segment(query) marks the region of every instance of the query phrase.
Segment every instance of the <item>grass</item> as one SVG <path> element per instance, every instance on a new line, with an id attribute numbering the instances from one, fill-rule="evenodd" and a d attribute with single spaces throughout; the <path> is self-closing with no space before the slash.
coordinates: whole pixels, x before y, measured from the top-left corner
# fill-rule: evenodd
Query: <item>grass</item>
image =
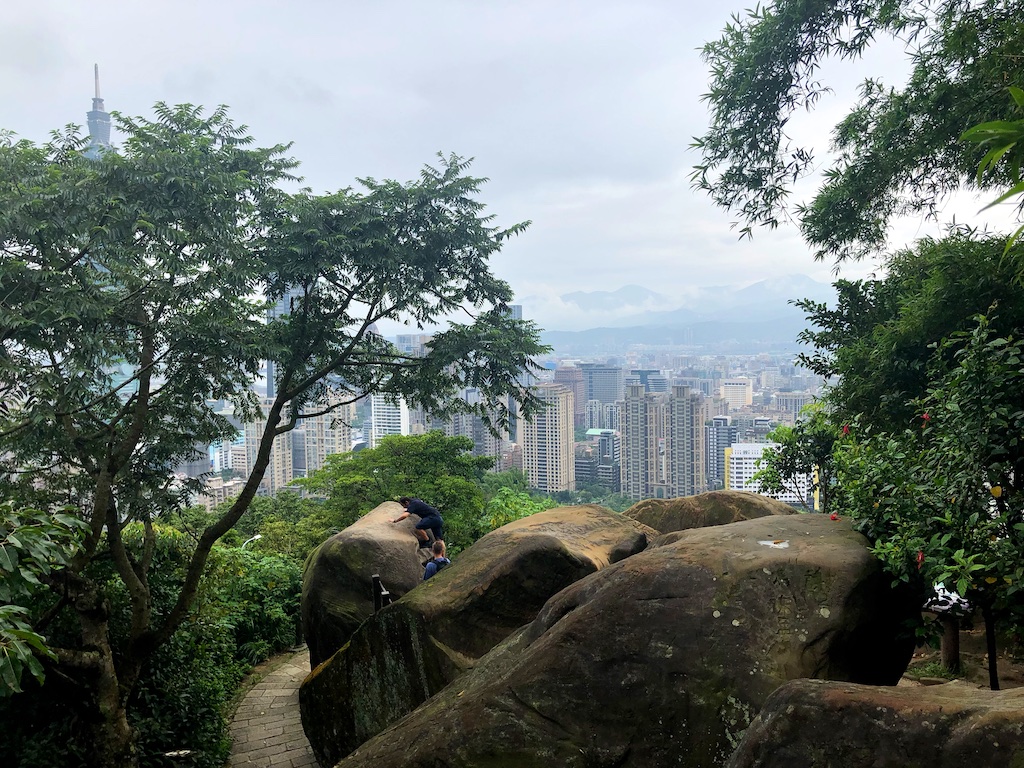
<path id="1" fill-rule="evenodd" d="M 938 678 L 942 678 L 950 680 L 960 679 L 965 676 L 962 670 L 958 673 L 950 670 L 946 667 L 937 658 L 913 664 L 906 671 L 906 676 L 913 679 L 917 679 L 929 677 Z"/>

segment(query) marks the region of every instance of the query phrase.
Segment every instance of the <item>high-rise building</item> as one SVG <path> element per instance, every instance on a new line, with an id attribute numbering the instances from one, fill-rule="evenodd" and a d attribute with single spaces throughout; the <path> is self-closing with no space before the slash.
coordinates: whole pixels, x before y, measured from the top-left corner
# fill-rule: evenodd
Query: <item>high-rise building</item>
<path id="1" fill-rule="evenodd" d="M 583 363 L 579 366 L 582 372 L 584 383 L 584 395 L 587 400 L 598 400 L 604 403 L 613 403 L 623 398 L 624 386 L 624 377 L 622 368 L 609 365 L 596 363 Z"/>
<path id="2" fill-rule="evenodd" d="M 620 434 L 616 431 L 608 429 L 597 430 L 597 483 L 607 488 L 614 493 L 619 493 L 621 489 L 621 441 Z"/>
<path id="3" fill-rule="evenodd" d="M 705 438 L 707 461 L 707 482 L 709 489 L 723 489 L 725 485 L 726 466 L 725 461 L 726 451 L 733 443 L 738 442 L 738 427 L 733 424 L 730 415 L 714 415 L 705 427 Z"/>
<path id="4" fill-rule="evenodd" d="M 646 393 L 641 385 L 635 384 L 626 389 L 622 412 L 622 445 L 621 482 L 622 494 L 634 500 L 641 500 L 648 497 L 650 485 L 651 463 L 657 461 L 657 440 L 652 434 L 651 425 L 657 423 L 656 419 L 652 419 L 652 410 L 656 408 L 655 398 Z"/>
<path id="5" fill-rule="evenodd" d="M 373 393 L 371 397 L 371 432 L 369 442 L 369 448 L 375 448 L 383 437 L 391 435 L 411 435 L 410 409 L 404 400 L 391 401 L 383 394 Z"/>
<path id="6" fill-rule="evenodd" d="M 776 425 L 775 420 L 769 416 L 765 416 L 746 413 L 731 414 L 730 422 L 737 428 L 736 442 L 753 443 L 762 443 L 767 441 L 767 435 Z"/>
<path id="7" fill-rule="evenodd" d="M 94 64 L 95 93 L 92 102 L 92 109 L 87 114 L 87 123 L 90 136 L 89 144 L 84 154 L 88 157 L 95 158 L 104 150 L 109 149 L 111 145 L 110 139 L 111 123 L 109 113 L 105 111 L 104 101 L 100 94 L 98 64 Z"/>
<path id="8" fill-rule="evenodd" d="M 689 496 L 707 491 L 706 473 L 707 467 L 704 426 L 708 412 L 703 395 L 686 387 L 677 386 L 672 388 L 669 400 L 670 415 L 668 449 L 668 467 L 670 490 L 674 496 Z"/>
<path id="9" fill-rule="evenodd" d="M 273 495 L 286 486 L 295 478 L 293 462 L 293 431 L 288 431 L 275 437 L 271 447 L 269 462 L 260 485 L 261 493 Z M 260 444 L 267 426 L 267 414 L 274 401 L 266 398 L 262 403 L 263 411 L 262 417 L 253 422 L 247 423 L 243 427 L 246 451 L 246 464 L 250 472 L 257 462 Z"/>
<path id="10" fill-rule="evenodd" d="M 558 384 L 549 383 L 536 385 L 533 389 L 538 398 L 544 402 L 546 407 L 529 421 L 521 424 L 523 467 L 531 487 L 547 492 L 575 490 L 573 403 L 573 393 L 567 388 Z"/>
<path id="11" fill-rule="evenodd" d="M 354 403 L 346 403 L 325 414 L 320 414 L 302 419 L 305 468 L 306 475 L 323 468 L 327 455 L 350 452 L 353 446 L 353 424 L 356 417 L 356 407 Z"/>
<path id="12" fill-rule="evenodd" d="M 706 490 L 706 469 L 704 423 L 708 413 L 703 395 L 686 387 L 677 386 L 667 393 L 646 393 L 641 383 L 627 387 L 622 410 L 622 493 L 635 500 L 693 495 Z"/>
<path id="13" fill-rule="evenodd" d="M 762 490 L 759 482 L 753 478 L 758 469 L 757 464 L 765 450 L 778 446 L 773 443 L 735 443 L 726 451 L 726 489 L 746 491 L 768 496 L 793 505 L 807 505 L 813 507 L 813 479 L 809 474 L 797 476 L 792 482 L 790 489 L 780 494 L 771 494 Z"/>
<path id="14" fill-rule="evenodd" d="M 267 309 L 267 320 L 268 324 L 282 317 L 288 316 L 298 307 L 304 296 L 304 290 L 299 285 L 288 289 L 282 297 L 272 306 Z M 274 360 L 266 360 L 266 398 L 272 401 L 276 396 L 276 366 Z"/>
<path id="15" fill-rule="evenodd" d="M 633 369 L 625 377 L 625 383 L 627 386 L 631 384 L 641 384 L 647 392 L 665 392 L 669 391 L 669 380 L 660 370 L 654 369 Z"/>
<path id="16" fill-rule="evenodd" d="M 582 368 L 574 366 L 566 366 L 555 369 L 553 378 L 554 382 L 567 387 L 574 393 L 574 424 L 581 425 L 587 423 L 586 408 L 588 402 Z"/>
<path id="17" fill-rule="evenodd" d="M 728 403 L 730 411 L 738 410 L 752 404 L 753 398 L 752 380 L 745 378 L 733 378 L 723 380 L 721 386 L 721 392 L 722 396 Z"/>
<path id="18" fill-rule="evenodd" d="M 603 405 L 602 416 L 602 428 L 617 431 L 621 431 L 621 413 L 623 404 L 621 400 L 614 403 L 608 403 Z"/>
<path id="19" fill-rule="evenodd" d="M 345 404 L 328 413 L 316 413 L 325 406 L 310 406 L 307 412 L 316 414 L 300 419 L 296 428 L 277 436 L 273 441 L 269 463 L 261 485 L 261 492 L 272 495 L 289 485 L 294 480 L 322 467 L 327 455 L 352 451 L 352 431 L 351 424 L 355 417 L 355 405 Z M 259 448 L 266 426 L 266 416 L 274 401 L 268 398 L 263 401 L 264 417 L 243 427 L 244 460 L 231 444 L 219 447 L 214 460 L 216 467 L 218 453 L 222 462 L 226 455 L 232 463 L 231 469 L 249 474 L 255 464 Z"/>
<path id="20" fill-rule="evenodd" d="M 597 400 L 588 400 L 586 403 L 584 417 L 584 425 L 588 430 L 595 429 L 599 429 L 604 427 L 603 418 L 604 408 L 604 404 Z"/>
<path id="21" fill-rule="evenodd" d="M 244 431 L 240 431 L 237 437 L 233 440 L 224 440 L 211 446 L 210 452 L 213 472 L 218 474 L 227 470 L 243 475 L 248 473 Z"/>
<path id="22" fill-rule="evenodd" d="M 496 459 L 495 469 L 500 470 L 502 459 L 508 452 L 509 436 L 507 430 L 501 431 L 497 435 L 488 428 L 480 414 L 476 413 L 462 413 L 454 415 L 445 422 L 444 429 L 446 436 L 465 436 L 473 441 L 472 454 L 476 456 L 488 456 Z M 478 405 L 483 401 L 478 389 L 470 388 L 463 391 L 463 399 L 473 405 Z M 493 422 L 497 414 L 491 414 Z"/>
<path id="23" fill-rule="evenodd" d="M 808 392 L 779 391 L 772 395 L 772 403 L 773 409 L 779 411 L 787 413 L 794 417 L 798 416 L 803 408 L 816 400 L 815 394 Z"/>
<path id="24" fill-rule="evenodd" d="M 426 357 L 429 351 L 429 344 L 433 337 L 431 334 L 400 334 L 396 336 L 395 346 L 401 353 L 415 357 Z"/>

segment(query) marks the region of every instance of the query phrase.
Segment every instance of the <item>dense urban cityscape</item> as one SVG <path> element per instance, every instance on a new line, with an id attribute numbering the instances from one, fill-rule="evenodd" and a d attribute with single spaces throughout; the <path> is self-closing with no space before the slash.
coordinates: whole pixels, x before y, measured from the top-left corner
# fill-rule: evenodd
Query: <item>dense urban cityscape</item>
<path id="1" fill-rule="evenodd" d="M 374 392 L 363 405 L 347 404 L 330 413 L 301 420 L 297 428 L 277 438 L 261 489 L 271 495 L 323 466 L 326 455 L 376 447 L 384 436 L 421 434 L 433 430 L 472 439 L 474 455 L 493 457 L 495 471 L 521 469 L 534 489 L 548 494 L 593 487 L 634 500 L 688 496 L 714 489 L 761 491 L 753 475 L 772 428 L 792 424 L 821 391 L 821 379 L 798 366 L 791 356 L 734 357 L 637 351 L 621 357 L 595 361 L 550 357 L 536 376 L 524 374 L 524 380 L 548 405 L 534 420 L 517 420 L 513 430 L 494 435 L 479 415 L 461 415 L 440 421 L 419 409 Z M 236 493 L 249 470 L 264 426 L 256 422 L 240 425 L 237 440 L 209 447 L 195 464 L 181 469 L 189 477 L 214 473 L 198 502 L 214 507 Z M 424 355 L 430 343 L 430 334 L 404 334 L 392 340 L 403 354 Z M 774 496 L 797 506 L 811 496 L 812 477 L 803 478 L 800 489 Z M 272 368 L 256 388 L 267 404 L 273 399 Z M 468 389 L 463 396 L 471 403 L 478 393 Z"/>
<path id="2" fill-rule="evenodd" d="M 5 768 L 236 768 L 563 766 L 574 768 L 888 768 L 1024 764 L 1024 157 L 1024 0 L 816 3 L 770 0 L 751 9 L 642 2 L 475 4 L 442 0 L 428 4 L 135 4 L 119 9 L 19 4 L 0 33 L 0 91 L 18 124 L 0 125 L 0 764 Z M 85 128 L 65 120 L 88 72 L 94 86 Z M 96 59 L 115 74 L 108 112 Z"/>

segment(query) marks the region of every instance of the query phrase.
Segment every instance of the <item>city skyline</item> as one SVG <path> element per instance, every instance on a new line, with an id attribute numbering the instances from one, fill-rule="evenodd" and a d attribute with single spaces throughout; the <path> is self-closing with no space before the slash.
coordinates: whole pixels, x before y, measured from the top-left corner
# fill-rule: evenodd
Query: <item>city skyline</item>
<path id="1" fill-rule="evenodd" d="M 613 290 L 640 281 L 679 297 L 695 286 L 744 285 L 777 275 L 806 274 L 825 283 L 832 279 L 832 265 L 814 262 L 794 226 L 756 233 L 753 241 L 738 241 L 729 215 L 689 188 L 689 174 L 697 158 L 688 145 L 707 123 L 701 96 L 708 78 L 696 48 L 717 36 L 744 3 L 688 8 L 670 2 L 522 3 L 515 6 L 481 6 L 451 1 L 426 6 L 405 2 L 373 7 L 296 7 L 283 14 L 270 5 L 109 2 L 101 15 L 86 5 L 56 1 L 11 7 L 0 32 L 0 101 L 6 108 L 0 126 L 33 141 L 45 141 L 50 131 L 72 122 L 82 125 L 94 62 L 101 66 L 106 107 L 129 115 L 150 114 L 155 101 L 230 106 L 235 121 L 247 124 L 262 145 L 291 141 L 307 185 L 319 192 L 351 185 L 360 177 L 411 179 L 441 151 L 476 157 L 473 173 L 491 178 L 481 196 L 501 226 L 528 219 L 534 224 L 494 259 L 495 274 L 510 282 L 518 298 L 531 297 L 527 316 L 552 329 L 578 310 L 561 298 L 572 291 Z M 798 114 L 787 128 L 826 153 L 828 129 L 851 103 L 861 79 L 879 74 L 896 84 L 907 68 L 901 52 L 883 40 L 863 62 L 826 64 L 821 75 L 835 89 L 812 114 Z M 973 197 L 944 206 L 943 216 L 979 224 L 980 203 Z M 897 224 L 892 241 L 898 245 L 939 229 L 916 218 Z M 874 263 L 845 264 L 840 276 L 856 278 L 872 273 Z M 804 197 L 816 184 L 812 178 L 795 189 L 794 200 Z M 150 25 L 163 31 L 156 38 L 133 33 Z"/>

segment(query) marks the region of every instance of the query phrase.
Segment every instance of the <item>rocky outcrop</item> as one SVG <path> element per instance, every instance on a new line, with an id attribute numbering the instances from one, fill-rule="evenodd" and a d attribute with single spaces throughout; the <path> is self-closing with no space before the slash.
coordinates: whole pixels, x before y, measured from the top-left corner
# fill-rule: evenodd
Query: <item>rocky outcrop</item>
<path id="1" fill-rule="evenodd" d="M 728 768 L 832 768 L 910 768 L 1014 766 L 1024 765 L 1024 689 L 993 692 L 958 683 L 920 688 L 872 687 L 813 680 L 790 681 L 772 694 L 728 763 Z"/>
<path id="2" fill-rule="evenodd" d="M 787 679 L 817 677 L 877 684 L 895 684 L 909 660 L 914 639 L 900 639 L 901 624 L 918 610 L 917 601 L 894 592 L 863 539 L 847 523 L 816 515 L 788 515 L 682 532 L 677 540 L 647 550 L 578 581 L 549 600 L 535 620 L 490 652 L 470 671 L 341 762 L 342 766 L 588 766 L 722 766 L 771 692 Z"/>
<path id="3" fill-rule="evenodd" d="M 594 504 L 549 510 L 512 523 L 486 535 L 461 554 L 446 569 L 362 625 L 344 648 L 312 673 L 299 691 L 304 729 L 321 764 L 330 765 L 434 695 L 515 630 L 534 619 L 549 598 L 579 579 L 643 550 L 657 532 Z"/>
<path id="4" fill-rule="evenodd" d="M 358 627 L 373 611 L 371 576 L 376 573 L 386 574 L 385 585 L 394 595 L 401 596 L 420 583 L 423 573 L 416 535 L 412 532 L 416 520 L 409 518 L 397 524 L 390 522 L 404 511 L 397 502 L 385 502 L 347 528 L 325 541 L 307 560 L 303 580 L 301 611 L 303 633 L 310 651 L 310 660 L 313 667 L 325 660 L 345 644 Z"/>
<path id="5" fill-rule="evenodd" d="M 694 496 L 665 499 L 649 499 L 641 501 L 622 513 L 662 533 L 726 524 L 773 515 L 789 515 L 797 513 L 794 508 L 780 501 L 753 493 L 737 491 L 711 491 Z"/>

